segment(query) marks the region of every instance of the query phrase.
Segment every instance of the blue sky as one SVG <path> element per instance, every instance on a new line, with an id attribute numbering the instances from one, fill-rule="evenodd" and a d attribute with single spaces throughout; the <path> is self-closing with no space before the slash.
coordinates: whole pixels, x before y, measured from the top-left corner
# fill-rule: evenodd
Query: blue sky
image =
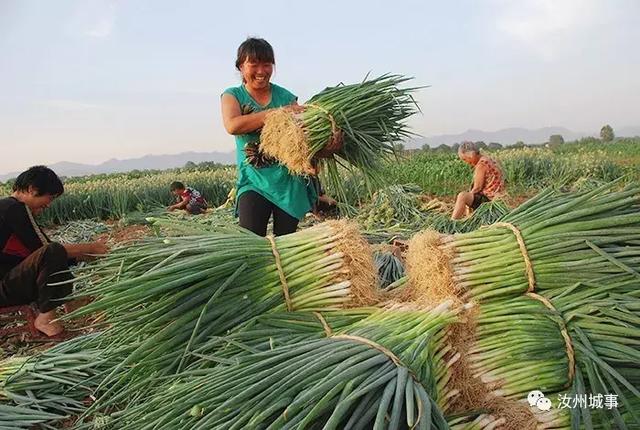
<path id="1" fill-rule="evenodd" d="M 424 135 L 461 132 L 469 128 L 492 130 L 515 126 L 533 128 L 556 125 L 593 133 L 605 122 L 617 127 L 640 125 L 640 25 L 640 2 L 636 0 L 611 0 L 349 1 L 308 2 L 275 0 L 266 2 L 59 0 L 55 1 L 0 0 L 0 172 L 18 170 L 33 164 L 66 161 L 98 163 L 109 159 L 188 151 L 232 151 L 233 139 L 224 132 L 220 118 L 219 95 L 226 87 L 240 83 L 234 65 L 236 46 L 248 36 L 263 36 L 275 47 L 277 67 L 274 81 L 292 90 L 303 101 L 329 84 L 361 80 L 368 71 L 377 74 L 392 72 L 414 76 L 418 85 L 433 85 L 418 95 L 424 115 L 412 119 L 414 130 Z"/>

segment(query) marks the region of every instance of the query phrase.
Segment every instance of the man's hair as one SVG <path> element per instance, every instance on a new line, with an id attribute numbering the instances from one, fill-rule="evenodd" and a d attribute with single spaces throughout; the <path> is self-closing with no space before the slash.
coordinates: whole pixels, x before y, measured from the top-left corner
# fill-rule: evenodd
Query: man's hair
<path id="1" fill-rule="evenodd" d="M 18 176 L 13 185 L 13 191 L 20 191 L 24 192 L 28 191 L 29 187 L 33 187 L 36 190 L 37 196 L 49 195 L 58 196 L 64 193 L 64 187 L 61 180 L 54 171 L 47 167 L 42 165 L 34 166 L 23 172 Z"/>
<path id="2" fill-rule="evenodd" d="M 185 189 L 185 187 L 183 183 L 178 181 L 173 181 L 170 186 L 170 190 L 173 191 L 181 190 Z"/>
<path id="3" fill-rule="evenodd" d="M 478 146 L 473 142 L 469 141 L 465 141 L 460 144 L 458 151 L 461 153 L 472 153 L 478 155 L 480 154 L 480 150 Z"/>

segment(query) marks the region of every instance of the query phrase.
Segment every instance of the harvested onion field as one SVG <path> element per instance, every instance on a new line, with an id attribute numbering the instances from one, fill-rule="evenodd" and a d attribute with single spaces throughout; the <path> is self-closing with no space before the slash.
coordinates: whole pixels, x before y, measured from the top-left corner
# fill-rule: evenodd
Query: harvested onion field
<path id="1" fill-rule="evenodd" d="M 341 171 L 341 220 L 306 219 L 296 234 L 266 239 L 239 229 L 231 207 L 222 207 L 236 181 L 234 167 L 146 172 L 68 179 L 65 192 L 40 219 L 55 240 L 70 242 L 106 237 L 114 247 L 108 257 L 73 268 L 76 279 L 74 296 L 91 302 L 63 317 L 74 331 L 68 340 L 51 343 L 16 336 L 3 340 L 0 367 L 0 429 L 435 429 L 640 429 L 640 141 L 629 139 L 608 144 L 570 143 L 558 148 L 501 149 L 492 153 L 504 167 L 509 194 L 502 200 L 484 204 L 465 220 L 451 221 L 452 198 L 471 184 L 471 171 L 453 153 L 441 151 L 404 151 L 401 160 L 381 167 L 384 184 L 372 189 L 368 177 Z M 168 184 L 177 178 L 201 191 L 216 209 L 191 217 L 163 212 L 170 201 Z M 10 184 L 3 184 L 0 194 L 9 194 Z"/>

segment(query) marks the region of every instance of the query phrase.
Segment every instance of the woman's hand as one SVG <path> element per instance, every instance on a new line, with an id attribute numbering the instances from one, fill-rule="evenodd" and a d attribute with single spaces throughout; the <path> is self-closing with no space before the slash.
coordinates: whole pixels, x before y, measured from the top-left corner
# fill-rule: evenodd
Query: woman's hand
<path id="1" fill-rule="evenodd" d="M 305 110 L 305 106 L 303 105 L 298 105 L 297 103 L 286 106 L 284 109 L 292 111 L 294 113 L 303 113 Z"/>

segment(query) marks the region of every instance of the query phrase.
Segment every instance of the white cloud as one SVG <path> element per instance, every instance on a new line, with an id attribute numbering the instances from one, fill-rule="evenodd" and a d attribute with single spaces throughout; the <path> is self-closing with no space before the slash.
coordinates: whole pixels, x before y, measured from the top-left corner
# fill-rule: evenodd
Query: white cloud
<path id="1" fill-rule="evenodd" d="M 546 60 L 551 60 L 561 51 L 570 47 L 578 38 L 595 25 L 602 15 L 604 2 L 596 0 L 499 0 L 495 2 L 502 8 L 497 17 L 497 28 L 504 35 L 508 36 L 532 50 Z"/>

